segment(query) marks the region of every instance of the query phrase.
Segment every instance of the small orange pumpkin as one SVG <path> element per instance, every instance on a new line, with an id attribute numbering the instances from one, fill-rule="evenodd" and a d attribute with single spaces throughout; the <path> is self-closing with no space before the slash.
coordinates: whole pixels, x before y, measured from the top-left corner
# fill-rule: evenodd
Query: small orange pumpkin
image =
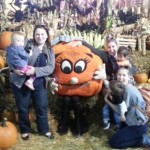
<path id="1" fill-rule="evenodd" d="M 16 127 L 10 122 L 6 120 L 8 119 L 4 118 L 1 123 L 0 126 L 0 149 L 8 149 L 12 147 L 17 141 L 17 136 L 18 138 L 17 131 Z"/>
<path id="2" fill-rule="evenodd" d="M 0 69 L 4 68 L 5 64 L 5 62 L 4 58 L 0 55 Z"/>
<path id="3" fill-rule="evenodd" d="M 11 43 L 11 38 L 12 32 L 10 31 L 5 31 L 1 33 L 0 36 L 0 49 L 5 50 L 7 46 L 9 46 Z"/>
<path id="4" fill-rule="evenodd" d="M 139 84 L 144 83 L 146 83 L 148 80 L 148 75 L 145 73 L 138 73 L 134 75 L 135 82 Z"/>
<path id="5" fill-rule="evenodd" d="M 102 80 L 94 80 L 93 77 L 94 72 L 100 67 L 98 66 L 102 66 L 102 60 L 98 56 L 91 52 L 91 50 L 87 47 L 83 45 L 76 47 L 72 47 L 66 43 L 60 43 L 53 47 L 55 54 L 56 59 L 55 68 L 53 75 L 56 80 L 58 84 L 58 90 L 57 94 L 62 95 L 74 96 L 72 95 L 81 96 L 93 96 L 97 94 L 98 94 L 102 87 Z"/>

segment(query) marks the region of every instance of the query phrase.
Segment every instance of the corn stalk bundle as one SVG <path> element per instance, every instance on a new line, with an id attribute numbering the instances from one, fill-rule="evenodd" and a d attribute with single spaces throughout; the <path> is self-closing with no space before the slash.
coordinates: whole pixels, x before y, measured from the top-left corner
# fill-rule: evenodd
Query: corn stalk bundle
<path id="1" fill-rule="evenodd" d="M 82 32 L 78 30 L 74 30 L 73 29 L 69 30 L 64 30 L 62 33 L 62 34 L 71 36 L 72 37 L 81 38 L 85 41 L 91 45 L 96 48 L 102 48 L 104 45 L 105 39 L 105 35 L 102 35 L 98 33 L 93 31 L 87 32 L 84 31 Z"/>

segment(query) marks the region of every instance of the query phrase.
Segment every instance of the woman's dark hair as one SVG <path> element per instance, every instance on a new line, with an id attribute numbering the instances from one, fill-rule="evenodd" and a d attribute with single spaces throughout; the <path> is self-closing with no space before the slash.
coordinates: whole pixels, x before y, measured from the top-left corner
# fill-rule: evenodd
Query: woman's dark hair
<path id="1" fill-rule="evenodd" d="M 131 46 L 125 47 L 127 46 L 120 46 L 118 49 L 117 54 L 119 55 L 123 54 L 122 55 L 126 57 L 127 56 L 129 55 L 132 50 Z"/>
<path id="2" fill-rule="evenodd" d="M 109 84 L 109 86 L 113 94 L 117 96 L 123 96 L 125 92 L 125 85 L 121 82 L 117 80 L 111 80 Z"/>
<path id="3" fill-rule="evenodd" d="M 48 37 L 46 41 L 47 48 L 48 47 L 52 46 L 51 45 L 50 40 L 49 29 L 44 25 L 37 25 L 34 27 L 33 36 L 33 40 L 34 44 L 38 44 L 37 43 L 35 40 L 35 36 L 34 38 L 36 30 L 39 28 L 44 29 L 46 32 Z"/>

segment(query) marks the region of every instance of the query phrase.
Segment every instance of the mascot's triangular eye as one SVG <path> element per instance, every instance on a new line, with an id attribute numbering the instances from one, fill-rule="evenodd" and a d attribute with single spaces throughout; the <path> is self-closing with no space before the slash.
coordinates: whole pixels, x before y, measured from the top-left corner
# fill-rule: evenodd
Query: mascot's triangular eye
<path id="1" fill-rule="evenodd" d="M 63 73 L 68 74 L 72 72 L 72 63 L 68 60 L 63 60 L 61 64 L 61 69 Z"/>
<path id="2" fill-rule="evenodd" d="M 78 73 L 82 73 L 86 68 L 87 64 L 84 60 L 79 60 L 75 65 L 74 72 Z"/>

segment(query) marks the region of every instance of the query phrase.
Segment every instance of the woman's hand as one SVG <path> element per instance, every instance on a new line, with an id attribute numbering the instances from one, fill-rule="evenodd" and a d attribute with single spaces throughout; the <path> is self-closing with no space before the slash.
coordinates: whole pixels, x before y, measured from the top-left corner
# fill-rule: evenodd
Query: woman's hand
<path id="1" fill-rule="evenodd" d="M 26 74 L 27 76 L 31 76 L 35 74 L 35 68 L 32 66 L 27 67 L 30 69 L 28 70 L 27 70 Z"/>
<path id="2" fill-rule="evenodd" d="M 24 75 L 21 70 L 15 69 L 13 69 L 13 71 L 16 75 L 20 76 Z"/>
<path id="3" fill-rule="evenodd" d="M 77 47 L 82 45 L 82 42 L 77 40 L 73 40 L 75 41 L 71 41 L 71 42 L 67 44 L 72 47 Z"/>

